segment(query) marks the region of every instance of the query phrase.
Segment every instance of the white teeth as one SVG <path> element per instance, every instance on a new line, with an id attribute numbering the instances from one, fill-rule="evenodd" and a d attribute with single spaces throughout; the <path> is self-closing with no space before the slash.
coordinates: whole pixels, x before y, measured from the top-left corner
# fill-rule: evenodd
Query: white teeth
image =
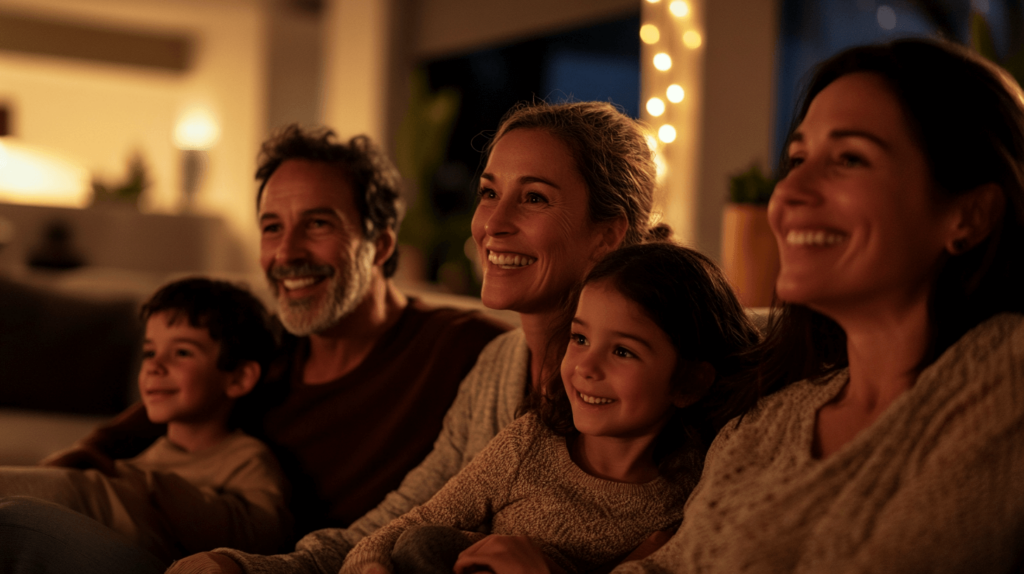
<path id="1" fill-rule="evenodd" d="M 827 246 L 836 244 L 846 239 L 846 235 L 819 230 L 791 230 L 787 233 L 786 242 L 791 245 Z"/>
<path id="2" fill-rule="evenodd" d="M 305 278 L 289 279 L 282 279 L 281 281 L 285 288 L 289 290 L 293 290 L 307 287 L 313 284 L 318 280 L 314 277 L 303 277 Z"/>
<path id="3" fill-rule="evenodd" d="M 493 264 L 505 268 L 525 267 L 534 263 L 536 259 L 524 255 L 504 254 L 499 254 L 492 252 L 488 252 L 488 261 Z"/>
<path id="4" fill-rule="evenodd" d="M 592 396 L 588 395 L 578 392 L 579 397 L 585 402 L 589 404 L 593 404 L 597 405 L 604 404 L 609 404 L 616 401 L 612 399 Z"/>

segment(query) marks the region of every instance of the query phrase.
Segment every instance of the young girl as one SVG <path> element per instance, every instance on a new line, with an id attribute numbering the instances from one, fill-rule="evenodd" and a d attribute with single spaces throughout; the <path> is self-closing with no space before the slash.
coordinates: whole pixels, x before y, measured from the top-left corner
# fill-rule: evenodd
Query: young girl
<path id="1" fill-rule="evenodd" d="M 424 546 L 468 547 L 489 533 L 527 536 L 542 549 L 549 563 L 568 571 L 588 571 L 620 561 L 652 533 L 679 525 L 685 500 L 699 476 L 708 439 L 728 419 L 733 402 L 729 382 L 745 360 L 745 353 L 757 340 L 757 334 L 719 270 L 705 256 L 666 242 L 627 247 L 612 253 L 590 272 L 580 294 L 559 379 L 546 386 L 544 399 L 500 433 L 464 470 L 454 477 L 434 497 L 357 544 L 344 563 L 342 574 L 387 570 L 451 572 L 455 556 L 429 558 Z M 451 527 L 444 529 L 413 529 L 427 524 Z M 459 572 L 472 572 L 474 565 L 459 565 Z"/>

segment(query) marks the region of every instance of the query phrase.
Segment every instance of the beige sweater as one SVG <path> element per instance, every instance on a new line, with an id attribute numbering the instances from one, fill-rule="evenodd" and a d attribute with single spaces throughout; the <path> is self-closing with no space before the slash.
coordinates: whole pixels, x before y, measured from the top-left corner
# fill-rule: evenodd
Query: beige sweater
<path id="1" fill-rule="evenodd" d="M 163 437 L 136 458 L 116 462 L 118 476 L 110 477 L 98 471 L 50 467 L 0 467 L 0 496 L 26 495 L 51 501 L 91 517 L 167 561 L 226 544 L 256 552 L 274 552 L 290 534 L 290 516 L 286 504 L 287 483 L 275 459 L 263 443 L 237 430 L 214 447 L 195 453 L 185 452 Z"/>
<path id="2" fill-rule="evenodd" d="M 704 473 L 688 504 L 681 530 L 660 550 L 644 561 L 625 564 L 614 572 L 801 573 L 891 572 L 898 573 L 1018 572 L 1024 568 L 1024 316 L 1007 314 L 992 318 L 966 334 L 920 375 L 914 387 L 902 395 L 872 424 L 834 454 L 822 460 L 811 458 L 811 447 L 817 411 L 839 393 L 847 379 L 845 371 L 822 383 L 800 382 L 766 398 L 738 423 L 730 423 L 716 438 L 707 457 Z"/>
<path id="3" fill-rule="evenodd" d="M 340 574 L 358 574 L 367 563 L 375 562 L 390 566 L 390 554 L 400 535 L 408 528 L 425 524 L 450 526 L 464 531 L 529 536 L 550 557 L 569 572 L 584 572 L 622 558 L 653 532 L 673 526 L 680 520 L 688 491 L 660 477 L 645 484 L 620 483 L 593 477 L 576 466 L 570 458 L 565 439 L 550 432 L 532 412 L 511 423 L 464 469 L 449 481 L 433 498 L 364 539 L 349 553 Z"/>

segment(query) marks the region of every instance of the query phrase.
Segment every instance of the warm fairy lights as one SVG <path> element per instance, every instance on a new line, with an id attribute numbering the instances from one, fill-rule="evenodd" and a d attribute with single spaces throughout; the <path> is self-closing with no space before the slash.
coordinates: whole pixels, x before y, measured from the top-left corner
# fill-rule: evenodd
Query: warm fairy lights
<path id="1" fill-rule="evenodd" d="M 653 59 L 653 64 L 655 68 L 661 71 L 668 71 L 672 66 L 672 58 L 666 53 L 662 52 L 655 55 Z"/>
<path id="2" fill-rule="evenodd" d="M 704 6 L 708 0 L 649 0 L 643 4 L 641 18 L 642 88 L 643 118 L 651 128 L 652 133 L 649 142 L 656 155 L 659 185 L 658 210 L 664 220 L 672 226 L 684 241 L 696 227 L 691 207 L 696 194 L 699 163 L 700 111 L 701 80 L 703 76 Z"/>
<path id="3" fill-rule="evenodd" d="M 680 85 L 676 84 L 672 84 L 666 88 L 666 96 L 668 100 L 672 103 L 680 103 L 684 99 L 685 95 L 685 91 Z"/>
<path id="4" fill-rule="evenodd" d="M 666 107 L 664 101 L 657 97 L 653 97 L 648 100 L 646 105 L 646 109 L 648 113 L 655 117 L 659 117 L 663 115 Z"/>
<path id="5" fill-rule="evenodd" d="M 682 0 L 675 0 L 669 4 L 669 9 L 672 14 L 677 17 L 684 17 L 688 16 L 690 12 L 690 8 L 688 3 Z"/>
<path id="6" fill-rule="evenodd" d="M 700 33 L 694 30 L 689 30 L 683 34 L 682 39 L 686 47 L 692 49 L 698 49 L 702 44 L 702 37 Z"/>
<path id="7" fill-rule="evenodd" d="M 647 44 L 656 44 L 660 39 L 660 32 L 657 26 L 650 24 L 644 24 L 640 30 L 640 37 L 643 42 Z"/>

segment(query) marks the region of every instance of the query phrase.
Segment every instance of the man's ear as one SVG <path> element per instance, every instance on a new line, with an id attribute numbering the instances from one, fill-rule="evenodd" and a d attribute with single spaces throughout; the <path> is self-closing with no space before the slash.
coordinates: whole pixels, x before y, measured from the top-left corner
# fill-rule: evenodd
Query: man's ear
<path id="1" fill-rule="evenodd" d="M 965 252 L 986 239 L 1002 218 L 1005 208 L 1005 196 L 1001 187 L 993 182 L 978 187 L 954 199 L 955 207 L 953 226 L 945 247 L 949 253 L 955 255 Z"/>
<path id="2" fill-rule="evenodd" d="M 250 393 L 259 380 L 261 373 L 261 367 L 259 363 L 255 361 L 247 361 L 233 371 L 231 378 L 225 390 L 226 395 L 230 398 L 238 398 Z"/>
<path id="3" fill-rule="evenodd" d="M 599 234 L 598 243 L 591 255 L 592 260 L 599 261 L 604 258 L 607 254 L 615 250 L 621 245 L 628 228 L 628 219 L 623 214 L 614 219 L 600 224 L 596 230 Z"/>
<path id="4" fill-rule="evenodd" d="M 374 242 L 376 251 L 374 257 L 374 266 L 380 266 L 384 264 L 397 248 L 397 235 L 394 229 L 388 227 L 379 231 Z"/>
<path id="5" fill-rule="evenodd" d="M 679 390 L 672 395 L 672 402 L 676 407 L 681 408 L 692 405 L 705 396 L 716 378 L 716 369 L 708 362 L 702 361 L 700 362 L 692 362 L 684 367 L 684 376 L 688 379 L 685 388 Z"/>

